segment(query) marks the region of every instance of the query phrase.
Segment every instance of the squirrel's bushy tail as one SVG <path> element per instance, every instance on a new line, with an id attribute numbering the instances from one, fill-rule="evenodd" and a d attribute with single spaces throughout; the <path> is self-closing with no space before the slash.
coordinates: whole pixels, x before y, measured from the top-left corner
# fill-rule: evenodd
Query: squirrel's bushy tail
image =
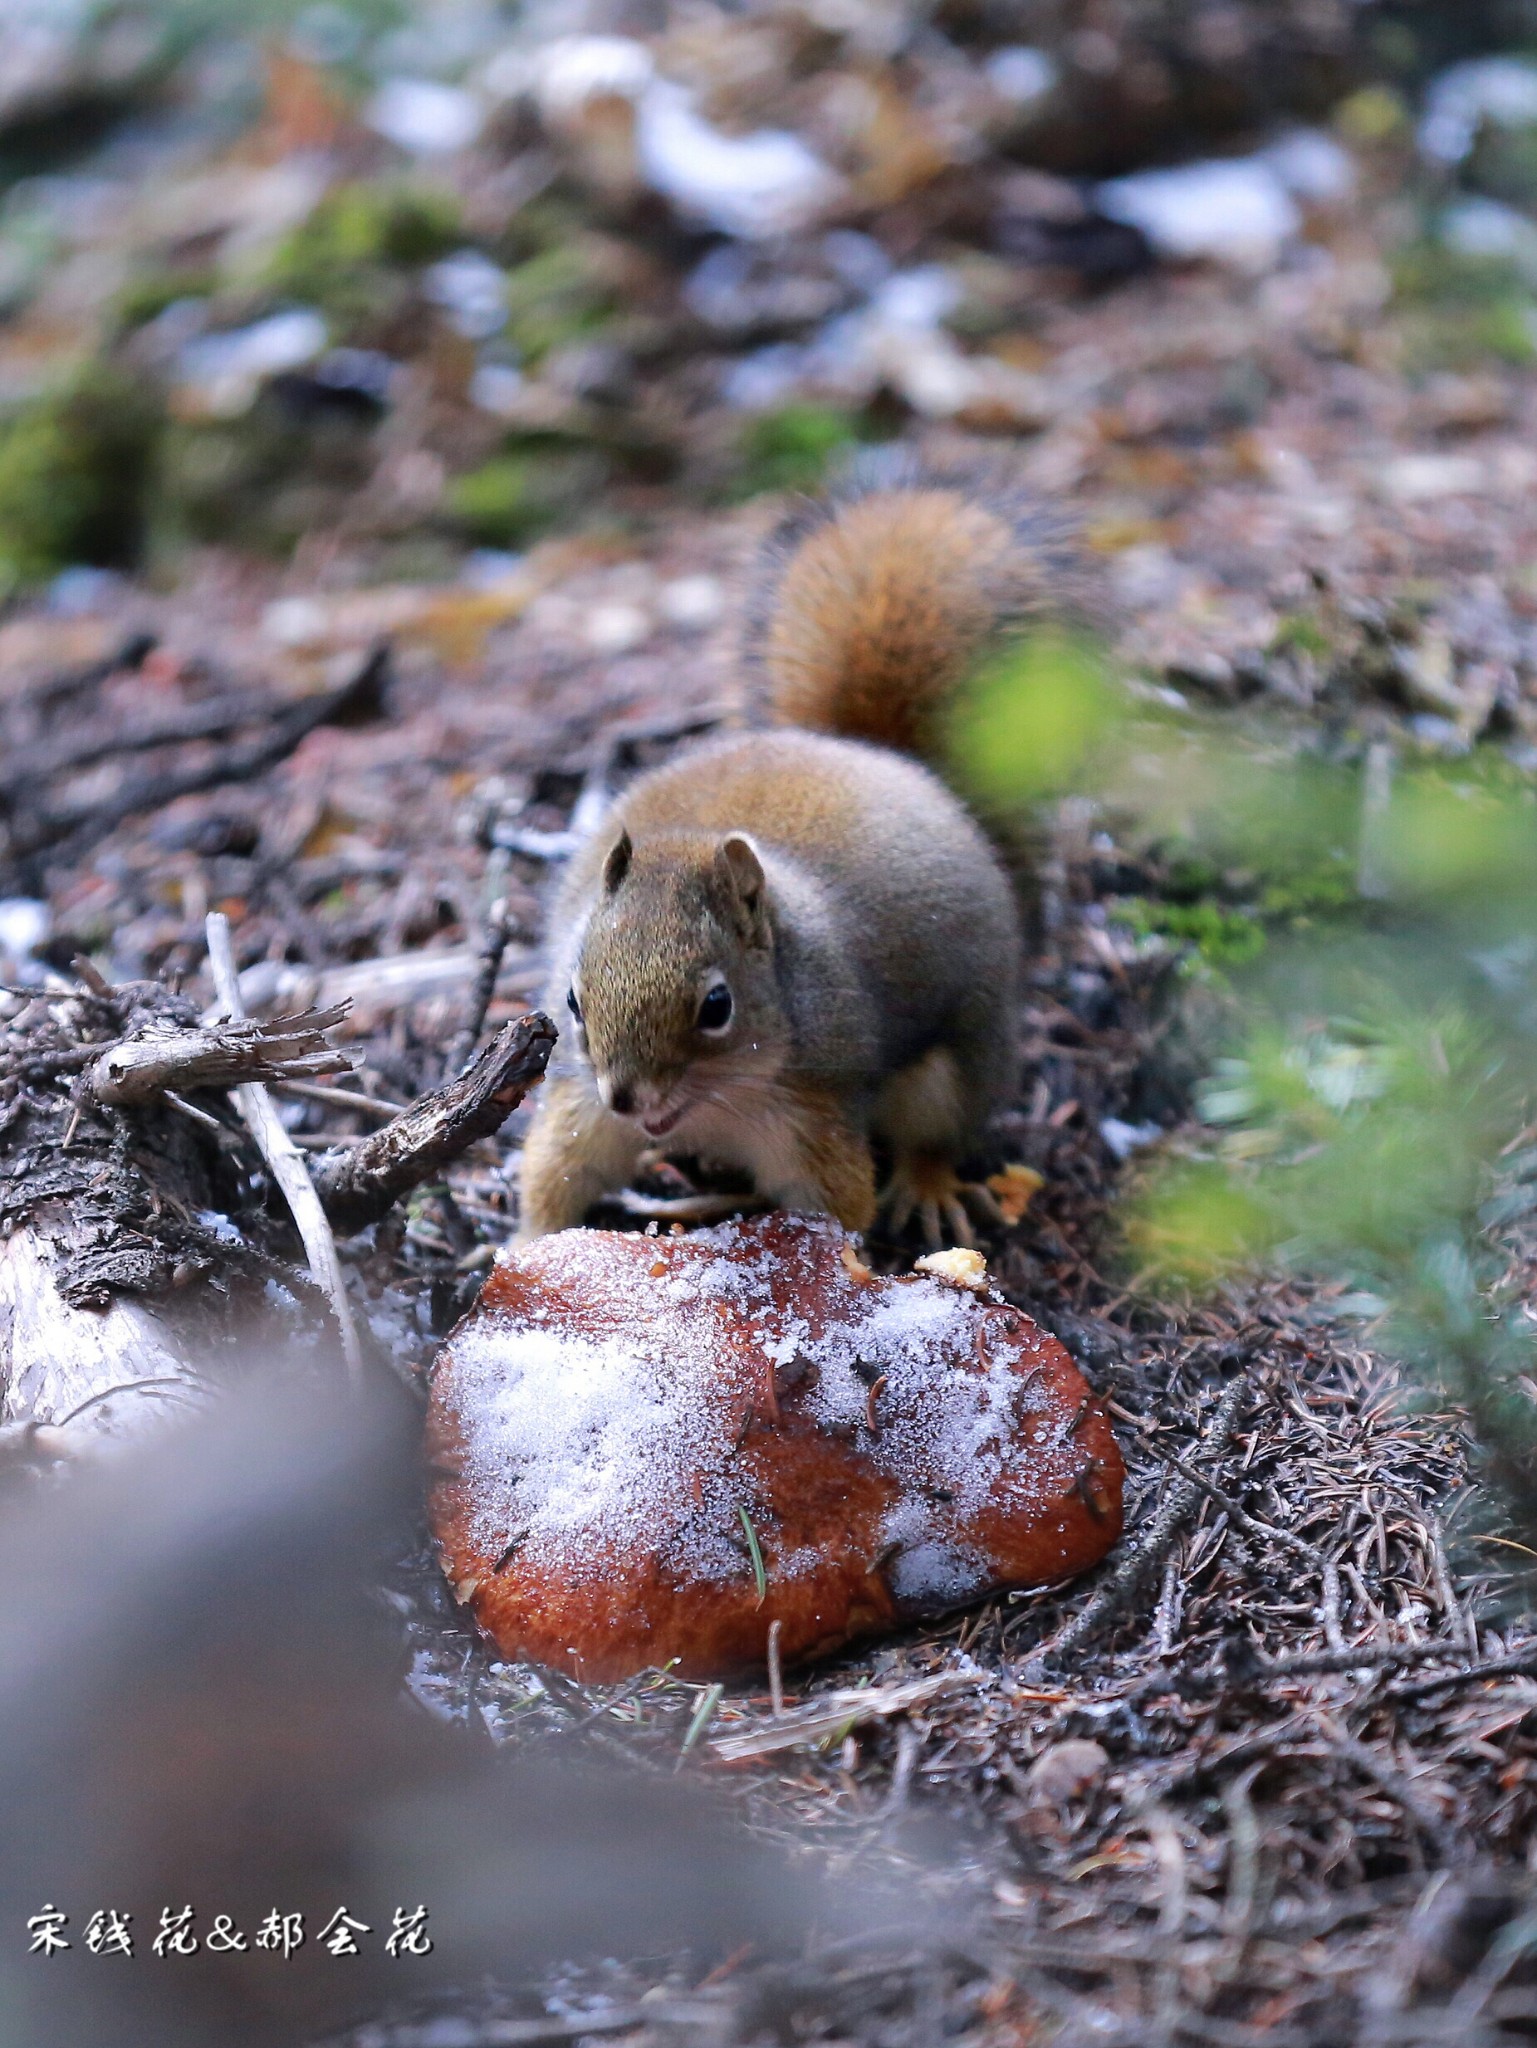
<path id="1" fill-rule="evenodd" d="M 811 507 L 787 521 L 769 543 L 748 649 L 773 721 L 865 740 L 928 758 L 941 747 L 944 706 L 991 644 L 1036 616 L 1062 615 L 1071 561 L 1037 510 L 1011 492 L 982 482 L 918 476 L 895 484 L 874 483 Z"/>

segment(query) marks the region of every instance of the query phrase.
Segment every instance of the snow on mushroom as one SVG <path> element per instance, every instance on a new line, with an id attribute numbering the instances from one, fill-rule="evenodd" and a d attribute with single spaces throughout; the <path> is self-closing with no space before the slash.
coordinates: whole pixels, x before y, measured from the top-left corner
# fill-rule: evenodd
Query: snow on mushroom
<path id="1" fill-rule="evenodd" d="M 852 1241 L 829 1219 L 774 1215 L 677 1238 L 575 1230 L 525 1246 L 499 1263 L 478 1309 L 452 1334 L 435 1364 L 429 1429 L 435 1533 L 450 1584 L 500 1650 L 603 1681 L 674 1660 L 684 1676 L 726 1675 L 762 1666 L 770 1622 L 779 1621 L 785 1660 L 817 1656 L 911 1616 L 947 1610 L 999 1589 L 1062 1580 L 1098 1561 L 1120 1532 L 1122 1467 L 1107 1418 L 1060 1345 L 964 1269 L 883 1280 L 850 1255 Z"/>

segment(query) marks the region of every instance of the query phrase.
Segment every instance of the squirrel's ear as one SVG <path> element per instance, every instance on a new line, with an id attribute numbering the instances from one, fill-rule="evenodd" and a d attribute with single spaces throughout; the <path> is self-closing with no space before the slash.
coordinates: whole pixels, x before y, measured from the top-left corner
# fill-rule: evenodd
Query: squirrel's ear
<path id="1" fill-rule="evenodd" d="M 766 906 L 766 878 L 759 854 L 752 840 L 745 834 L 733 833 L 722 841 L 718 850 L 718 861 L 724 872 L 737 906 L 744 937 L 756 944 L 766 943 L 768 933 Z"/>
<path id="2" fill-rule="evenodd" d="M 612 895 L 617 891 L 629 869 L 633 853 L 633 846 L 627 830 L 622 829 L 619 837 L 606 856 L 602 871 L 602 883 L 605 894 Z"/>

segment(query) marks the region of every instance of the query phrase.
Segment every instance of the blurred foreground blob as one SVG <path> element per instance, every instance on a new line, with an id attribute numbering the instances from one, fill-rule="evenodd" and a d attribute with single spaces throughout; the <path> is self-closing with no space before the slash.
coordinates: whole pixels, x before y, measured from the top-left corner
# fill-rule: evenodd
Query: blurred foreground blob
<path id="1" fill-rule="evenodd" d="M 412 1542 L 418 1420 L 400 1395 L 335 1401 L 291 1391 L 229 1401 L 147 1446 L 18 1503 L 0 1530 L 7 1566 L 0 1608 L 0 1990 L 11 2048 L 72 2041 L 165 2047 L 292 2040 L 495 1971 L 505 1979 L 585 1955 L 691 1951 L 704 1970 L 748 1939 L 769 1953 L 829 1922 L 815 1885 L 736 1836 L 706 1797 L 667 1778 L 594 1772 L 527 1750 L 516 1761 L 427 1716 L 402 1693 L 402 1643 L 374 1589 L 383 1566 Z"/>

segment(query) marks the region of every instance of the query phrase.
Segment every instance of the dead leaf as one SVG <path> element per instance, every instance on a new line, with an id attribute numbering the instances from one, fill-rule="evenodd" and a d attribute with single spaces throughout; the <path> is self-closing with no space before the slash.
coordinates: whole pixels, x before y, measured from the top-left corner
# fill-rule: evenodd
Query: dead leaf
<path id="1" fill-rule="evenodd" d="M 1017 1224 L 1024 1216 L 1036 1194 L 1044 1184 L 1044 1175 L 1021 1163 L 1010 1163 L 988 1179 L 985 1185 L 997 1201 L 999 1208 L 1008 1224 Z"/>

